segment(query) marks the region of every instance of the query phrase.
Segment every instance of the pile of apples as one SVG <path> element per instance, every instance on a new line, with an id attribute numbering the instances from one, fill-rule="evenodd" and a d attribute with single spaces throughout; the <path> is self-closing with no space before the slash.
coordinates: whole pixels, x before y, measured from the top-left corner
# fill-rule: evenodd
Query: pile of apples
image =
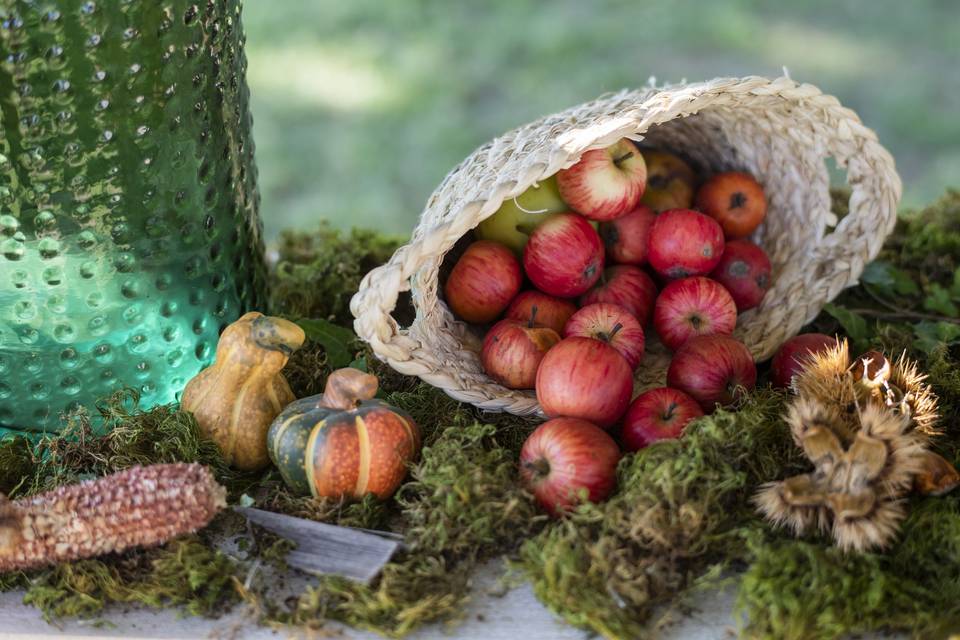
<path id="1" fill-rule="evenodd" d="M 663 438 L 677 437 L 689 420 L 734 401 L 739 390 L 754 387 L 757 370 L 747 347 L 731 336 L 739 313 L 759 305 L 770 283 L 771 263 L 762 249 L 746 239 L 764 219 L 767 206 L 763 189 L 752 176 L 741 172 L 716 173 L 698 185 L 698 176 L 685 161 L 665 151 L 640 149 L 631 141 L 623 138 L 608 148 L 587 151 L 576 164 L 507 201 L 476 229 L 477 240 L 468 246 L 452 269 L 444 287 L 446 302 L 457 318 L 476 325 L 489 325 L 479 357 L 490 378 L 511 389 L 534 389 L 545 415 L 554 419 L 540 426 L 524 447 L 522 469 L 531 488 L 544 476 L 544 459 L 543 431 L 564 431 L 614 468 L 620 449 L 606 431 L 621 423 L 620 440 L 630 452 Z M 649 391 L 632 400 L 634 370 L 641 366 L 648 333 L 652 329 L 673 353 L 665 387 Z M 540 500 L 552 511 L 560 502 L 556 499 Z"/>

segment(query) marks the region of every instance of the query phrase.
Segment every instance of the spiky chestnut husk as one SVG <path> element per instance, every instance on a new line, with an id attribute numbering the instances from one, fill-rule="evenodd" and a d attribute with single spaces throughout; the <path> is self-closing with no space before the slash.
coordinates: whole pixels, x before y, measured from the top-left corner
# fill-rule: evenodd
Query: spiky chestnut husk
<path id="1" fill-rule="evenodd" d="M 788 407 L 787 420 L 795 443 L 815 467 L 812 472 L 763 485 L 754 500 L 760 512 L 776 525 L 789 527 L 798 536 L 812 527 L 833 537 L 840 549 L 858 551 L 889 546 L 906 514 L 902 500 L 918 480 L 929 474 L 931 455 L 926 448 L 937 419 L 936 398 L 913 363 L 903 356 L 895 364 L 874 351 L 851 362 L 847 342 L 841 341 L 836 348 L 811 356 L 802 373 L 794 377 L 793 390 L 799 395 Z M 940 488 L 948 484 L 942 480 L 929 480 Z"/>
<path id="2" fill-rule="evenodd" d="M 226 490 L 215 481 L 209 470 L 198 464 L 177 463 L 134 467 L 105 477 L 59 488 L 50 492 L 12 502 L 0 493 L 0 572 L 27 569 L 141 547 L 157 546 L 179 535 L 193 532 L 207 525 L 226 504 Z"/>

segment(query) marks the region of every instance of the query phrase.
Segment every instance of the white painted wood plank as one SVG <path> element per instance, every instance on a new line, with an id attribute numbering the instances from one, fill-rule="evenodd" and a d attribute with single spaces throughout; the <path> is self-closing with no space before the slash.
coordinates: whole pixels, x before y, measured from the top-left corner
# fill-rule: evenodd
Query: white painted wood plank
<path id="1" fill-rule="evenodd" d="M 223 638 L 233 640 L 283 640 L 287 638 L 318 637 L 293 630 L 276 631 L 258 626 L 244 617 L 241 608 L 217 620 L 181 616 L 175 611 L 113 608 L 103 617 L 111 624 L 97 628 L 93 622 L 63 621 L 59 628 L 45 623 L 35 609 L 21 604 L 22 593 L 0 594 L 0 640 L 116 640 L 121 637 L 136 640 L 174 640 L 200 638 Z M 499 563 L 493 563 L 476 572 L 475 596 L 462 623 L 451 630 L 442 625 L 431 625 L 410 636 L 412 640 L 448 640 L 452 638 L 486 640 L 586 640 L 597 637 L 565 624 L 555 617 L 537 600 L 527 583 L 500 597 L 489 595 L 501 573 Z M 734 591 L 730 589 L 705 594 L 695 601 L 697 611 L 657 635 L 664 640 L 728 640 L 735 636 L 732 610 Z M 344 638 L 359 640 L 376 640 L 382 638 L 375 634 L 331 624 L 331 630 L 341 630 Z M 882 636 L 892 640 L 906 636 Z M 864 640 L 882 637 L 870 634 Z"/>

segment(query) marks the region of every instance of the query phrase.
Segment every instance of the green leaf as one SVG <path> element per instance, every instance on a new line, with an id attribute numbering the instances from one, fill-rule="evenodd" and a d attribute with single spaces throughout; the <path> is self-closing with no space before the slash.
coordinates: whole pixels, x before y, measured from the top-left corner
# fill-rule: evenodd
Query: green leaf
<path id="1" fill-rule="evenodd" d="M 866 320 L 862 316 L 843 307 L 838 306 L 834 304 L 828 304 L 824 306 L 824 310 L 839 322 L 847 336 L 854 342 L 863 342 L 869 339 L 870 335 Z"/>
<path id="2" fill-rule="evenodd" d="M 861 282 L 872 287 L 876 291 L 891 297 L 895 294 L 904 295 L 914 295 L 920 292 L 918 285 L 906 272 L 884 261 L 875 261 L 866 266 L 861 276 Z"/>
<path id="3" fill-rule="evenodd" d="M 933 282 L 927 287 L 927 296 L 924 300 L 923 306 L 926 310 L 930 311 L 951 317 L 956 317 L 960 316 L 960 310 L 953 301 L 950 291 L 941 286 L 940 284 Z"/>
<path id="4" fill-rule="evenodd" d="M 316 318 L 309 319 L 299 319 L 295 322 L 303 329 L 308 339 L 319 343 L 324 348 L 330 365 L 334 368 L 340 368 L 349 366 L 354 357 L 354 349 L 357 337 L 350 329 L 332 323 L 324 319 Z"/>
<path id="5" fill-rule="evenodd" d="M 931 353 L 941 345 L 951 345 L 960 343 L 960 324 L 942 321 L 936 322 L 924 320 L 913 325 L 913 331 L 915 336 L 914 347 L 925 353 Z"/>

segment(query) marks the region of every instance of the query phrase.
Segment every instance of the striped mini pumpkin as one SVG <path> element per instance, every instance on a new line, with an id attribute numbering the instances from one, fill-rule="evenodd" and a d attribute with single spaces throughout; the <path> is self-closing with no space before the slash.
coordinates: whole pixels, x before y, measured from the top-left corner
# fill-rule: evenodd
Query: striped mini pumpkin
<path id="1" fill-rule="evenodd" d="M 409 465 L 419 453 L 421 441 L 418 427 L 408 415 L 382 401 L 373 399 L 377 389 L 377 377 L 352 369 L 341 369 L 330 374 L 323 394 L 297 400 L 286 407 L 272 423 L 267 436 L 270 457 L 281 473 L 286 483 L 297 492 L 324 498 L 361 497 L 371 492 L 381 499 L 391 497 L 406 475 Z"/>

